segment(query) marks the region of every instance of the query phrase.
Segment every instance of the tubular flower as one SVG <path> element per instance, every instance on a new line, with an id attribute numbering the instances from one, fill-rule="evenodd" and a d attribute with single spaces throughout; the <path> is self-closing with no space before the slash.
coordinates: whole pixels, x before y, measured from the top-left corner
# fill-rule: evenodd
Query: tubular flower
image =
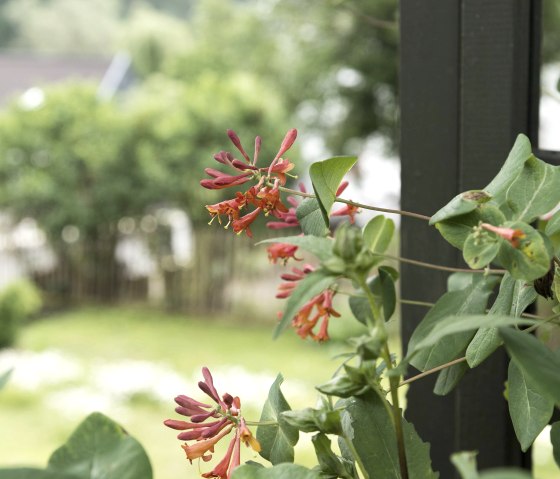
<path id="1" fill-rule="evenodd" d="M 519 244 L 519 240 L 524 238 L 526 236 L 521 229 L 516 229 L 500 227 L 497 227 L 487 223 L 481 223 L 480 227 L 486 230 L 494 233 L 506 240 L 510 243 L 513 248 L 518 248 Z"/>
<path id="2" fill-rule="evenodd" d="M 300 310 L 292 320 L 292 325 L 296 330 L 297 334 L 303 339 L 310 337 L 314 340 L 321 342 L 325 341 L 329 339 L 328 332 L 328 321 L 331 316 L 340 317 L 340 314 L 332 307 L 332 300 L 335 294 L 332 290 L 327 289 L 307 302 Z M 314 329 L 320 321 L 319 329 L 315 334 Z"/>
<path id="3" fill-rule="evenodd" d="M 328 332 L 328 324 L 330 317 L 340 317 L 340 315 L 333 307 L 332 302 L 335 292 L 329 288 L 312 298 L 302 306 L 292 320 L 292 325 L 296 330 L 297 334 L 303 339 L 310 337 L 316 341 L 322 342 L 329 339 Z M 285 282 L 280 285 L 276 297 L 282 299 L 288 298 L 297 286 L 298 281 L 304 278 L 306 274 L 315 270 L 311 265 L 305 265 L 303 269 L 292 268 L 292 273 L 283 274 L 281 277 Z M 280 312 L 279 317 L 283 315 Z"/>
<path id="4" fill-rule="evenodd" d="M 247 202 L 245 196 L 238 192 L 237 191 L 236 197 L 230 200 L 223 201 L 219 203 L 212 205 L 206 205 L 206 208 L 212 216 L 211 223 L 217 216 L 219 221 L 221 224 L 221 215 L 224 215 L 228 217 L 228 222 L 226 225 L 226 229 L 233 220 L 237 220 L 239 218 L 240 210 L 245 206 Z"/>
<path id="5" fill-rule="evenodd" d="M 267 248 L 268 256 L 271 263 L 276 264 L 279 259 L 283 262 L 284 266 L 291 257 L 298 262 L 302 259 L 296 257 L 295 254 L 298 248 L 297 246 L 286 243 L 275 243 Z"/>
<path id="6" fill-rule="evenodd" d="M 217 216 L 226 215 L 229 220 L 225 227 L 232 223 L 234 232 L 239 233 L 245 231 L 248 236 L 252 236 L 249 226 L 262 211 L 266 216 L 270 214 L 282 220 L 289 212 L 288 208 L 281 202 L 279 186 L 286 184 L 287 176 L 295 165 L 283 156 L 293 145 L 297 137 L 297 129 L 291 129 L 287 133 L 276 155 L 268 166 L 260 168 L 256 166 L 262 143 L 261 137 L 256 136 L 253 158 L 250 158 L 237 134 L 232 130 L 227 131 L 228 137 L 241 155 L 241 159 L 235 158 L 231 152 L 221 151 L 214 155 L 214 159 L 219 163 L 235 170 L 236 174 L 230 174 L 211 168 L 206 168 L 205 172 L 211 178 L 200 181 L 201 186 L 210 189 L 221 189 L 241 185 L 254 179 L 258 183 L 244 192 L 237 192 L 235 198 L 212 205 L 206 206 L 213 219 Z M 239 216 L 239 211 L 248 204 L 253 205 L 256 209 L 242 217 Z M 295 218 L 295 209 L 292 217 Z"/>
<path id="7" fill-rule="evenodd" d="M 190 444 L 185 442 L 182 446 L 187 458 L 191 463 L 195 459 L 201 459 L 205 462 L 211 461 L 214 450 L 214 446 L 234 429 L 236 430 L 225 455 L 212 471 L 203 474 L 202 477 L 213 478 L 230 479 L 233 470 L 240 464 L 240 443 L 243 442 L 258 452 L 260 451 L 260 444 L 253 436 L 241 414 L 241 403 L 239 397 L 234 397 L 227 393 L 220 397 L 214 385 L 212 376 L 208 368 L 204 367 L 201 371 L 205 380 L 198 383 L 199 388 L 216 404 L 211 405 L 200 402 L 184 395 L 177 396 L 174 401 L 179 405 L 175 410 L 179 414 L 190 418 L 190 422 L 181 420 L 169 419 L 163 422 L 168 427 L 181 431 L 178 435 L 178 439 L 185 441 L 195 441 Z M 210 418 L 214 419 L 207 422 Z"/>
<path id="8" fill-rule="evenodd" d="M 258 208 L 238 219 L 234 220 L 232 224 L 233 230 L 236 234 L 241 234 L 244 230 L 248 237 L 253 237 L 252 233 L 250 229 L 250 226 L 255 220 L 258 216 L 262 208 Z"/>

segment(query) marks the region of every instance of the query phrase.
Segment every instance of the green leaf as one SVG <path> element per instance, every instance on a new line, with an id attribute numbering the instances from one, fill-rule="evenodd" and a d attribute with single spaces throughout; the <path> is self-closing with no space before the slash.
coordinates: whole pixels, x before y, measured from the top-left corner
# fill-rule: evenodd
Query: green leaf
<path id="1" fill-rule="evenodd" d="M 0 376 L 0 391 L 5 386 L 8 381 L 10 376 L 13 371 L 13 368 L 1 373 Z"/>
<path id="2" fill-rule="evenodd" d="M 290 323 L 299 310 L 307 301 L 323 291 L 327 288 L 334 282 L 335 278 L 331 273 L 322 269 L 318 269 L 306 275 L 303 279 L 299 281 L 297 286 L 289 297 L 281 319 L 274 331 L 273 337 L 277 338 L 281 333 Z"/>
<path id="3" fill-rule="evenodd" d="M 321 479 L 320 473 L 317 471 L 311 470 L 299 465 L 283 463 L 270 468 L 259 467 L 254 465 L 243 465 L 235 469 L 232 475 L 232 479 L 317 479 Z"/>
<path id="4" fill-rule="evenodd" d="M 474 232 L 471 232 L 465 240 L 463 248 L 463 257 L 468 266 L 473 269 L 481 269 L 488 265 L 496 256 L 500 248 L 500 244 L 498 240 L 489 235 L 485 234 L 481 235 Z"/>
<path id="5" fill-rule="evenodd" d="M 560 167 L 551 165 L 532 156 L 526 160 L 522 169 L 519 175 L 508 189 L 506 197 L 509 205 L 513 212 L 512 219 L 523 221 L 529 223 L 535 220 L 539 216 L 548 212 L 560 202 Z"/>
<path id="6" fill-rule="evenodd" d="M 279 374 L 269 390 L 269 394 L 261 415 L 260 422 L 277 422 L 277 425 L 263 425 L 258 427 L 256 437 L 262 448 L 259 454 L 273 464 L 285 462 L 293 462 L 294 458 L 294 447 L 299 438 L 299 434 L 298 429 L 292 426 L 282 417 L 282 413 L 291 409 L 283 394 L 280 389 L 280 386 L 283 381 L 283 377 Z"/>
<path id="7" fill-rule="evenodd" d="M 314 163 L 310 167 L 309 172 L 313 186 L 323 217 L 325 224 L 329 226 L 329 214 L 336 197 L 337 190 L 343 178 L 349 170 L 353 167 L 357 160 L 357 157 L 341 156 Z"/>
<path id="8" fill-rule="evenodd" d="M 79 479 L 79 476 L 65 474 L 55 471 L 50 471 L 42 469 L 30 468 L 12 468 L 8 469 L 0 469 L 0 479 Z"/>
<path id="9" fill-rule="evenodd" d="M 452 337 L 459 333 L 472 331 L 487 325 L 490 321 L 497 327 L 502 327 L 516 325 L 533 325 L 537 322 L 531 319 L 497 315 L 474 315 L 458 316 L 452 315 L 442 319 L 421 341 L 414 343 L 412 347 L 410 345 L 407 354 L 408 359 L 412 358 L 420 351 L 419 355 L 423 360 L 419 363 L 427 370 L 455 359 L 449 350 L 456 351 L 461 349 L 456 344 Z M 436 359 L 429 357 L 426 363 L 429 366 L 423 366 L 426 355 L 421 353 L 425 350 L 432 355 L 437 355 Z M 436 349 L 434 346 L 438 346 L 443 338 L 447 338 L 444 343 L 451 343 L 445 348 Z M 439 357 L 445 353 L 447 353 L 446 357 L 451 357 L 442 363 Z M 417 369 L 419 361 L 414 358 L 414 361 L 410 361 Z M 458 357 L 458 352 L 453 355 Z"/>
<path id="10" fill-rule="evenodd" d="M 93 413 L 86 418 L 72 434 L 66 443 L 52 454 L 45 470 L 30 468 L 0 470 L 0 479 L 152 479 L 152 470 L 148 457 L 139 442 L 127 434 L 123 428 L 101 413 Z"/>
<path id="11" fill-rule="evenodd" d="M 322 214 L 319 202 L 314 198 L 305 198 L 296 209 L 296 215 L 304 234 L 320 237 L 326 236 L 329 232 L 328 226 L 328 222 L 326 223 Z"/>
<path id="12" fill-rule="evenodd" d="M 535 390 L 542 395 L 547 397 L 555 403 L 560 403 L 560 376 L 557 371 L 560 371 L 560 356 L 556 355 L 535 337 L 529 334 L 507 328 L 501 328 L 500 333 L 506 348 L 512 360 L 521 371 L 524 376 L 530 380 Z"/>
<path id="13" fill-rule="evenodd" d="M 442 221 L 448 220 L 455 217 L 464 215 L 473 211 L 480 205 L 486 203 L 492 199 L 492 196 L 487 192 L 480 190 L 472 190 L 460 194 L 453 198 L 447 205 L 442 208 L 431 217 L 429 224 L 432 225 Z"/>
<path id="14" fill-rule="evenodd" d="M 364 243 L 373 253 L 380 254 L 384 253 L 387 249 L 393 237 L 395 226 L 392 220 L 382 215 L 378 215 L 369 221 L 364 228 L 363 235 Z"/>
<path id="15" fill-rule="evenodd" d="M 457 469 L 462 479 L 531 479 L 531 475 L 523 470 L 515 468 L 505 468 L 493 469 L 479 473 L 477 472 L 476 459 L 477 452 L 459 452 L 451 455 L 451 461 Z"/>
<path id="16" fill-rule="evenodd" d="M 294 236 L 273 238 L 261 241 L 257 245 L 268 243 L 285 243 L 297 246 L 313 254 L 321 261 L 325 261 L 331 257 L 332 255 L 333 240 L 329 238 L 310 235 L 303 236 Z"/>
<path id="17" fill-rule="evenodd" d="M 324 434 L 321 433 L 313 436 L 312 441 L 319 464 L 321 472 L 329 477 L 333 477 L 345 479 L 354 479 L 354 476 L 352 472 L 352 463 L 346 463 L 332 451 L 330 439 Z"/>
<path id="18" fill-rule="evenodd" d="M 559 421 L 552 424 L 550 432 L 550 438 L 553 449 L 553 456 L 556 463 L 560 468 L 560 421 Z"/>
<path id="19" fill-rule="evenodd" d="M 127 434 L 123 428 L 101 413 L 93 413 L 86 418 L 71 435 L 67 442 L 53 453 L 49 460 L 47 470 L 58 474 L 72 476 L 78 479 L 152 479 L 152 470 L 149 460 L 144 450 L 138 441 Z"/>
<path id="20" fill-rule="evenodd" d="M 493 469 L 488 471 L 485 471 L 480 474 L 479 479 L 532 479 L 531 474 L 521 469 L 515 468 L 501 468 L 497 469 Z"/>
<path id="21" fill-rule="evenodd" d="M 458 334 L 449 337 L 446 341 L 440 342 L 433 340 L 440 330 L 440 325 L 445 319 L 449 324 L 449 328 L 453 329 L 453 316 L 462 316 L 468 314 L 480 314 L 485 311 L 488 298 L 497 282 L 497 278 L 473 273 L 471 285 L 463 290 L 449 292 L 443 295 L 430 310 L 420 323 L 414 332 L 409 342 L 407 355 L 410 359 L 414 353 L 419 352 L 410 363 L 420 370 L 430 369 L 455 359 L 464 352 L 473 335 L 472 328 L 468 327 L 457 332 Z M 462 323 L 464 326 L 471 320 Z"/>
<path id="22" fill-rule="evenodd" d="M 477 465 L 476 458 L 477 452 L 467 451 L 462 451 L 451 455 L 451 461 L 458 471 L 462 479 L 479 479 L 479 475 L 477 469 Z"/>
<path id="23" fill-rule="evenodd" d="M 392 268 L 382 266 L 378 268 L 378 276 L 375 277 L 371 283 L 371 289 L 377 300 L 378 299 L 382 306 L 384 318 L 387 322 L 392 316 L 396 307 L 396 296 L 395 281 L 398 277 L 398 272 Z"/>
<path id="24" fill-rule="evenodd" d="M 371 479 L 398 479 L 402 477 L 400 471 L 394 425 L 388 403 L 378 395 L 373 392 L 359 397 L 354 397 L 343 402 L 346 406 L 342 416 L 342 423 L 345 436 L 350 440 L 361 459 Z M 403 431 L 410 479 L 436 479 L 439 475 L 433 472 L 429 452 L 429 444 L 422 442 L 412 425 L 403 419 Z M 345 447 L 343 440 L 339 439 L 341 450 Z"/>
<path id="25" fill-rule="evenodd" d="M 527 307 L 536 300 L 537 294 L 532 285 L 522 280 L 514 280 L 508 272 L 503 277 L 500 287 L 499 293 L 488 314 L 491 315 L 504 315 L 520 317 Z M 498 348 L 503 343 L 496 327 L 482 328 L 478 330 L 468 347 L 466 353 L 467 362 L 471 368 L 478 366 Z M 491 316 L 488 323 L 492 323 Z"/>
<path id="26" fill-rule="evenodd" d="M 506 217 L 495 204 L 487 203 L 478 206 L 475 210 L 467 214 L 436 223 L 436 227 L 445 239 L 456 248 L 463 249 L 464 242 L 475 226 L 482 222 L 488 223 L 494 225 L 501 225 L 506 221 Z"/>
<path id="27" fill-rule="evenodd" d="M 545 230 L 545 234 L 549 236 L 551 236 L 560 233 L 560 210 L 556 212 L 548 222 L 547 222 Z"/>
<path id="28" fill-rule="evenodd" d="M 527 281 L 531 281 L 541 277 L 549 271 L 552 252 L 541 234 L 529 225 L 520 221 L 506 222 L 503 226 L 508 228 L 521 230 L 525 236 L 519 240 L 519 245 L 515 248 L 507 241 L 501 241 L 501 245 L 498 257 L 499 262 L 506 268 L 515 279 L 523 279 Z"/>
<path id="29" fill-rule="evenodd" d="M 513 361 L 510 361 L 508 372 L 508 403 L 510 415 L 516 435 L 520 443 L 522 451 L 526 452 L 540 433 L 549 422 L 554 409 L 554 402 L 547 397 L 543 397 L 534 387 L 530 379 L 517 367 Z"/>
<path id="30" fill-rule="evenodd" d="M 524 166 L 525 162 L 532 156 L 532 149 L 529 139 L 524 135 L 520 134 L 517 137 L 514 145 L 501 169 L 494 179 L 483 189 L 493 195 L 495 202 L 500 205 L 505 202 L 507 190 L 519 175 Z M 491 223 L 495 225 L 500 223 Z"/>
<path id="31" fill-rule="evenodd" d="M 444 396 L 450 393 L 455 388 L 469 368 L 467 364 L 463 362 L 444 369 L 439 373 L 433 391 L 437 395 Z"/>

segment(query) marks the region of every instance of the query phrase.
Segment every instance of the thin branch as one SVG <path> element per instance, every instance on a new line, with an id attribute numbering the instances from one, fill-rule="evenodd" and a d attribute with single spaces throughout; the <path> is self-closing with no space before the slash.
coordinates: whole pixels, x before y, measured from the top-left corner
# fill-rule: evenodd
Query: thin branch
<path id="1" fill-rule="evenodd" d="M 462 357 L 452 361 L 436 367 L 419 374 L 407 379 L 400 382 L 398 387 L 411 383 L 417 380 L 452 366 L 466 361 L 466 357 Z"/>
<path id="2" fill-rule="evenodd" d="M 416 306 L 428 307 L 432 307 L 436 304 L 430 302 L 411 300 L 401 299 L 397 299 L 398 303 Z"/>
<path id="3" fill-rule="evenodd" d="M 375 211 L 397 214 L 403 216 L 407 216 L 426 221 L 430 220 L 429 216 L 424 215 L 412 212 L 401 210 L 377 207 L 348 200 L 337 197 L 334 202 L 342 203 L 358 207 L 359 208 Z M 316 195 L 303 192 L 284 187 L 279 187 L 280 191 L 290 194 L 300 196 L 306 198 L 316 198 Z"/>
<path id="4" fill-rule="evenodd" d="M 459 268 L 437 265 L 430 263 L 405 258 L 401 257 L 384 254 L 383 256 L 386 258 L 398 261 L 404 263 L 412 264 L 418 266 L 438 270 L 450 272 L 458 272 L 477 273 L 484 274 L 486 273 L 491 274 L 505 274 L 507 270 L 495 269 L 479 269 Z"/>

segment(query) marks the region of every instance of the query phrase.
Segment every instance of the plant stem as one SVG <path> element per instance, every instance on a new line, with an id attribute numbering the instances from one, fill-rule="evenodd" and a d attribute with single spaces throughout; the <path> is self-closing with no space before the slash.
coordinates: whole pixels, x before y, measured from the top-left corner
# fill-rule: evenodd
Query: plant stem
<path id="1" fill-rule="evenodd" d="M 416 306 L 428 307 L 432 307 L 436 304 L 429 302 L 412 300 L 402 299 L 397 299 L 398 303 Z"/>
<path id="2" fill-rule="evenodd" d="M 406 450 L 404 440 L 404 436 L 402 424 L 402 413 L 399 404 L 398 390 L 399 380 L 399 376 L 393 376 L 389 374 L 389 379 L 391 392 L 391 397 L 392 413 L 395 430 L 399 460 L 399 465 L 402 479 L 408 479 L 408 470 L 406 456 Z M 385 331 L 385 322 L 377 305 L 374 297 L 366 282 L 365 278 L 359 278 L 359 283 L 367 297 L 372 314 L 374 318 L 375 326 L 380 331 Z M 390 352 L 386 336 L 381 356 L 384 359 L 387 369 L 390 373 L 393 368 Z"/>
<path id="3" fill-rule="evenodd" d="M 333 201 L 346 204 L 360 208 L 375 211 L 397 214 L 403 216 L 407 216 L 426 221 L 430 220 L 429 216 L 424 215 L 412 212 L 401 210 L 377 207 L 348 200 L 337 197 Z M 306 198 L 316 198 L 316 195 L 303 192 L 284 187 L 279 187 L 279 190 L 290 194 L 300 196 Z"/>
<path id="4" fill-rule="evenodd" d="M 275 421 L 251 421 L 247 420 L 245 421 L 247 425 L 256 426 L 277 426 L 279 422 Z"/>
<path id="5" fill-rule="evenodd" d="M 460 363 L 466 361 L 466 357 L 462 357 L 431 369 L 426 371 L 407 379 L 400 382 L 397 386 L 397 388 L 413 382 L 417 380 L 452 366 Z M 392 385 L 390 389 L 393 389 Z"/>
<path id="6" fill-rule="evenodd" d="M 417 266 L 438 270 L 450 272 L 460 272 L 475 273 L 486 274 L 484 273 L 493 274 L 505 274 L 507 270 L 497 269 L 480 269 L 458 268 L 439 265 L 434 264 L 406 258 L 386 254 L 382 254 L 383 257 L 404 263 L 412 264 Z"/>
<path id="7" fill-rule="evenodd" d="M 352 442 L 345 433 L 342 436 L 344 440 L 346 445 L 351 453 L 356 463 L 364 478 L 365 479 L 369 479 L 369 475 L 361 458 L 354 446 Z"/>

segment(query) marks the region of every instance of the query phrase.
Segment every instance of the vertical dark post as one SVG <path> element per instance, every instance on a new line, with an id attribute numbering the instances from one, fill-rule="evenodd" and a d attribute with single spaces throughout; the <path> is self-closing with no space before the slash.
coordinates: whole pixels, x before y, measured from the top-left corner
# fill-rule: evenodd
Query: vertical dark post
<path id="1" fill-rule="evenodd" d="M 402 0 L 401 5 L 401 116 L 402 208 L 431 215 L 459 192 L 485 186 L 500 168 L 518 133 L 528 133 L 529 123 L 531 21 L 532 0 Z M 509 420 L 506 403 L 502 395 L 507 368 L 506 358 L 498 354 L 480 368 L 468 373 L 457 390 L 443 398 L 432 393 L 435 378 L 414 382 L 409 389 L 406 415 L 415 425 L 423 438 L 431 443 L 434 464 L 444 479 L 456 476 L 448 458 L 452 452 L 477 449 L 480 468 L 504 465 L 527 466 L 527 459 L 519 450 Z M 462 266 L 460 252 L 445 243 L 434 229 L 419 220 L 403 218 L 401 232 L 402 256 L 440 264 Z M 402 271 L 402 297 L 410 299 L 436 300 L 445 290 L 446 275 L 403 264 Z M 425 313 L 420 307 L 403 307 L 402 335 L 405 346 L 413 330 Z"/>

